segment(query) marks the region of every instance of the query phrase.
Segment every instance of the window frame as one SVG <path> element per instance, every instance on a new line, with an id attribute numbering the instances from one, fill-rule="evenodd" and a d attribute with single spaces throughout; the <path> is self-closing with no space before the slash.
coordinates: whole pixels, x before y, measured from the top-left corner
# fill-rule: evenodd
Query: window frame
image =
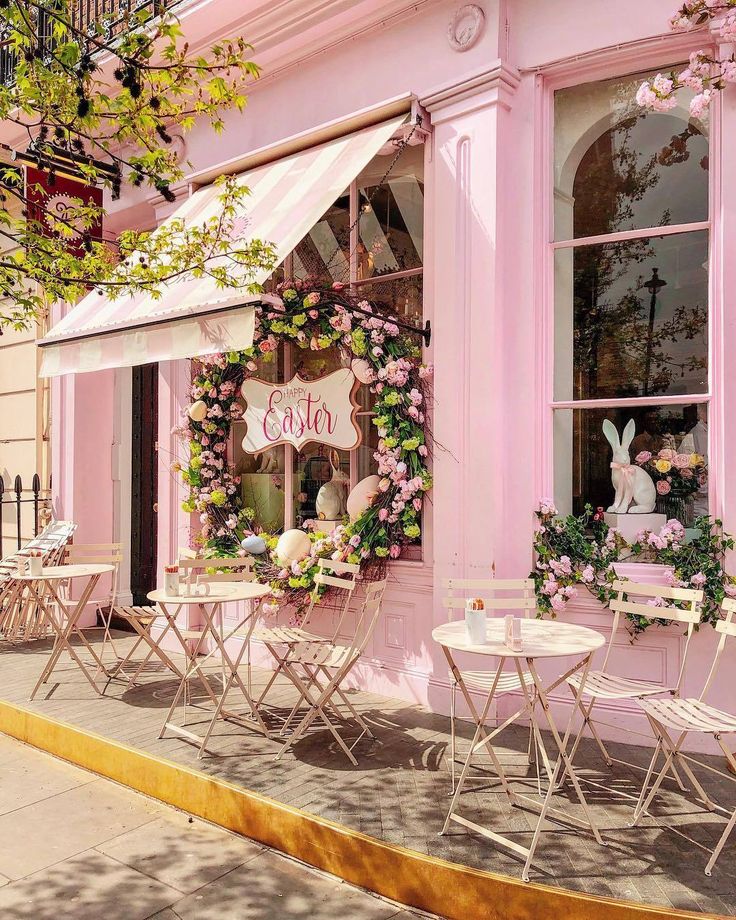
<path id="1" fill-rule="evenodd" d="M 358 248 L 360 227 L 358 222 L 359 194 L 358 176 L 349 185 L 350 256 L 349 263 L 349 277 L 346 281 L 352 293 L 370 289 L 372 283 L 392 281 L 412 277 L 424 277 L 425 269 L 424 257 L 420 267 L 389 272 L 364 279 L 358 279 Z M 284 504 L 284 531 L 295 527 L 293 487 L 297 452 L 293 446 L 284 444 L 283 500 Z M 404 561 L 422 561 L 423 555 L 425 509 L 422 511 L 422 536 L 419 543 L 406 546 L 402 555 Z M 284 379 L 288 381 L 294 374 L 294 345 L 281 341 L 280 345 L 284 350 Z M 426 229 L 427 210 L 426 193 L 426 144 L 422 139 L 417 146 L 422 146 L 422 183 L 425 190 L 423 198 L 423 222 Z M 358 453 L 354 449 L 350 454 L 350 490 L 358 483 Z M 278 264 L 283 267 L 285 278 L 292 278 L 294 269 L 294 250 Z M 426 307 L 424 289 L 422 287 L 422 309 L 419 326 L 423 321 Z M 232 426 L 230 443 L 230 457 L 234 456 L 234 436 L 235 426 Z M 356 417 L 373 416 L 373 411 L 357 411 Z"/>
<path id="2" fill-rule="evenodd" d="M 540 453 L 535 474 L 537 497 L 554 496 L 555 470 L 554 443 L 554 416 L 557 411 L 630 407 L 708 404 L 709 473 L 708 504 L 711 517 L 722 517 L 723 496 L 722 491 L 724 462 L 722 454 L 723 436 L 723 297 L 717 281 L 720 262 L 721 221 L 718 208 L 721 183 L 720 141 L 721 109 L 720 93 L 711 106 L 709 132 L 708 220 L 661 227 L 650 227 L 574 239 L 555 240 L 555 181 L 554 166 L 555 144 L 555 94 L 559 90 L 626 77 L 658 69 L 667 72 L 694 49 L 691 37 L 679 35 L 671 37 L 666 46 L 618 49 L 618 59 L 594 67 L 576 63 L 560 68 L 557 74 L 539 73 L 536 78 L 537 122 L 539 126 L 535 150 L 537 187 L 542 195 L 541 221 L 537 228 L 535 248 L 540 257 L 535 275 L 535 286 L 541 311 L 537 344 L 537 411 Z M 555 255 L 558 250 L 644 238 L 655 239 L 699 230 L 708 232 L 708 384 L 705 393 L 651 396 L 560 400 L 555 398 L 554 385 L 555 357 Z"/>

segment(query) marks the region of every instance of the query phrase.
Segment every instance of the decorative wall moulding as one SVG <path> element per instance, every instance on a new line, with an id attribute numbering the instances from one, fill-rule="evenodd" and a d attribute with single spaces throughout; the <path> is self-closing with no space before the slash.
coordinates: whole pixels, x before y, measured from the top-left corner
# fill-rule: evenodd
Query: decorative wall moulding
<path id="1" fill-rule="evenodd" d="M 467 4 L 462 6 L 455 12 L 448 26 L 447 35 L 449 46 L 457 52 L 465 52 L 474 46 L 480 38 L 484 30 L 485 22 L 485 16 L 481 7 L 475 4 Z"/>
<path id="2" fill-rule="evenodd" d="M 521 80 L 519 72 L 505 61 L 499 58 L 486 67 L 475 71 L 455 82 L 446 84 L 433 90 L 422 96 L 419 103 L 431 114 L 433 124 L 486 106 L 499 104 L 508 109 L 511 105 L 512 98 Z"/>

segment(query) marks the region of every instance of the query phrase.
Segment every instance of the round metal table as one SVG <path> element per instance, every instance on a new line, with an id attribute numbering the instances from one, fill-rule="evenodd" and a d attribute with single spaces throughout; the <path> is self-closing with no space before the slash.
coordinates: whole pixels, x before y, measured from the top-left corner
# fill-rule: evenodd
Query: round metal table
<path id="1" fill-rule="evenodd" d="M 464 620 L 447 623 L 433 629 L 432 638 L 441 645 L 453 675 L 472 712 L 477 713 L 452 652 L 462 652 L 494 659 L 495 676 L 480 716 L 476 718 L 477 728 L 455 790 L 441 834 L 446 833 L 451 820 L 481 834 L 497 844 L 525 858 L 522 879 L 529 882 L 529 872 L 545 817 L 591 830 L 598 844 L 604 843 L 592 816 L 567 751 L 572 725 L 586 681 L 593 653 L 605 644 L 605 636 L 589 628 L 553 620 L 521 620 L 522 651 L 514 651 L 505 644 L 504 619 L 488 617 L 486 643 L 473 645 L 469 642 Z M 539 815 L 530 846 L 525 847 L 503 835 L 459 815 L 456 811 L 474 754 L 486 747 L 502 785 L 512 804 L 537 810 Z M 528 715 L 537 743 L 543 747 L 537 715 L 538 707 L 542 710 L 558 751 L 546 794 L 542 803 L 513 791 L 490 742 L 505 728 L 521 717 Z M 495 729 L 486 730 L 485 722 L 493 702 L 498 681 L 508 662 L 516 667 L 525 704 Z M 560 733 L 554 721 L 549 703 L 549 693 L 580 670 L 581 679 L 564 733 Z M 585 814 L 585 821 L 552 807 L 551 802 L 563 765 Z M 537 671 L 536 660 L 572 657 L 578 661 L 546 687 Z M 533 684 L 531 689 L 522 667 L 527 668 Z"/>
<path id="2" fill-rule="evenodd" d="M 238 672 L 242 657 L 249 643 L 256 619 L 253 601 L 261 600 L 270 593 L 270 587 L 256 582 L 218 582 L 187 589 L 190 593 L 170 595 L 160 588 L 148 593 L 148 599 L 157 605 L 167 624 L 159 637 L 159 644 L 170 630 L 176 637 L 186 660 L 186 666 L 158 738 L 163 738 L 167 730 L 198 745 L 201 758 L 218 718 L 237 722 L 265 734 L 269 731 Z M 214 712 L 204 736 L 199 736 L 189 729 L 172 721 L 173 714 L 180 700 L 184 696 L 184 719 L 186 723 L 186 703 L 190 681 L 197 679 L 214 706 Z M 184 606 L 196 605 L 200 607 L 204 622 L 197 630 L 181 629 L 175 621 Z M 218 651 L 220 656 L 222 688 L 218 696 L 203 672 L 203 665 Z M 245 717 L 224 708 L 227 696 L 234 685 L 239 689 L 248 704 L 250 715 Z M 222 614 L 222 603 L 244 602 L 233 627 L 225 631 Z M 226 643 L 235 636 L 242 639 L 241 647 L 234 658 L 227 652 Z M 208 638 L 212 640 L 213 646 L 205 652 Z"/>

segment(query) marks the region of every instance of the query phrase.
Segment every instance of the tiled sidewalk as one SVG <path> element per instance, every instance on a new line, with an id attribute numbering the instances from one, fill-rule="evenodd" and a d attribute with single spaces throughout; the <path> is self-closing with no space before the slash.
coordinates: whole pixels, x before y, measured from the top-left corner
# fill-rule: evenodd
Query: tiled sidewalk
<path id="1" fill-rule="evenodd" d="M 189 817 L 131 791 L 0 735 L 0 917 L 6 920 L 148 920 L 270 920 L 275 917 L 292 920 L 419 920 L 419 915 L 304 866 L 269 849 Z"/>

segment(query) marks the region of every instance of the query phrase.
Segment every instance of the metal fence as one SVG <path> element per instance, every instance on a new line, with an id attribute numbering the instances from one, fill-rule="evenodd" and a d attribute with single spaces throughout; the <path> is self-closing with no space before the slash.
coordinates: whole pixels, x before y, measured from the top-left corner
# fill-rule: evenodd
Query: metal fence
<path id="1" fill-rule="evenodd" d="M 129 14 L 144 13 L 144 21 L 153 18 L 179 0 L 117 0 L 80 0 L 73 7 L 71 13 L 71 25 L 80 32 L 93 36 L 98 25 L 102 30 L 102 38 L 106 41 L 113 40 L 124 28 Z M 14 83 L 17 56 L 7 42 L 0 42 L 0 83 L 7 85 Z M 52 16 L 41 8 L 38 12 L 38 47 L 41 54 L 50 52 L 54 45 Z"/>
<path id="2" fill-rule="evenodd" d="M 5 540 L 13 540 L 17 549 L 21 548 L 23 540 L 37 535 L 42 525 L 42 517 L 45 512 L 51 513 L 51 480 L 47 488 L 42 488 L 40 476 L 34 473 L 30 488 L 24 488 L 21 476 L 16 476 L 11 487 L 7 487 L 2 476 L 0 476 L 0 556 Z M 33 534 L 24 531 L 24 525 L 29 516 L 23 514 L 25 505 L 31 513 Z"/>

